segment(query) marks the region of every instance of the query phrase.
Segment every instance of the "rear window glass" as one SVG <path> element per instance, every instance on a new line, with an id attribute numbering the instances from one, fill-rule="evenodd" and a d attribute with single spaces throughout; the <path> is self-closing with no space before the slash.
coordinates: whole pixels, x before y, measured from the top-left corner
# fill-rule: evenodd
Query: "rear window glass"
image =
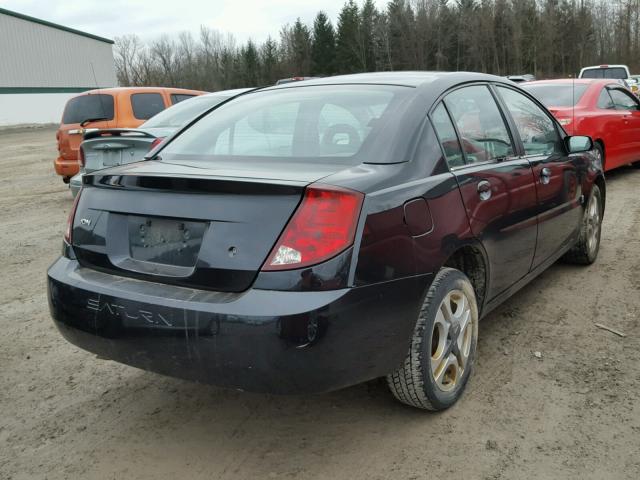
<path id="1" fill-rule="evenodd" d="M 344 159 L 344 163 L 355 160 L 371 139 L 375 137 L 374 131 L 381 130 L 386 119 L 411 89 L 407 87 L 363 85 L 339 85 L 291 88 L 259 92 L 242 96 L 220 107 L 197 122 L 168 145 L 160 154 L 163 160 L 213 161 L 248 158 L 278 158 L 281 162 L 288 159 L 321 158 Z"/>
<path id="2" fill-rule="evenodd" d="M 534 96 L 547 107 L 568 107 L 576 105 L 580 100 L 589 86 L 581 83 L 574 86 L 570 84 L 540 84 L 536 85 L 524 84 L 520 86 Z"/>
<path id="3" fill-rule="evenodd" d="M 161 93 L 140 93 L 131 95 L 131 103 L 134 116 L 138 119 L 143 120 L 147 120 L 149 119 L 161 111 L 165 109 L 165 107 Z"/>
<path id="4" fill-rule="evenodd" d="M 192 98 L 196 96 L 195 95 L 189 94 L 171 94 L 171 101 L 174 105 L 181 102 Z"/>
<path id="5" fill-rule="evenodd" d="M 217 105 L 223 101 L 228 99 L 228 97 L 219 95 L 221 96 L 205 96 L 197 97 L 168 108 L 155 116 L 143 124 L 140 128 L 177 128 L 181 127 L 205 111 Z"/>
<path id="6" fill-rule="evenodd" d="M 67 124 L 81 123 L 86 120 L 113 120 L 114 114 L 114 101 L 112 96 L 107 94 L 88 94 L 73 98 L 69 100 L 64 111 L 62 123 Z"/>
<path id="7" fill-rule="evenodd" d="M 609 79 L 627 79 L 627 71 L 623 68 L 615 67 L 613 68 L 604 68 L 590 69 L 586 70 L 582 73 L 581 78 L 602 79 L 602 78 Z"/>

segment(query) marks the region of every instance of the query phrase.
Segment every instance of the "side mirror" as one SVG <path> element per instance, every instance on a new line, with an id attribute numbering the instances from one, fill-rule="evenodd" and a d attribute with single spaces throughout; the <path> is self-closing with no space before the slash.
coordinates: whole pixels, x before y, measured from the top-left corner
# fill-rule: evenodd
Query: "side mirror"
<path id="1" fill-rule="evenodd" d="M 589 151 L 593 148 L 593 142 L 590 136 L 570 136 L 565 138 L 565 143 L 570 154 L 571 153 L 579 153 Z"/>

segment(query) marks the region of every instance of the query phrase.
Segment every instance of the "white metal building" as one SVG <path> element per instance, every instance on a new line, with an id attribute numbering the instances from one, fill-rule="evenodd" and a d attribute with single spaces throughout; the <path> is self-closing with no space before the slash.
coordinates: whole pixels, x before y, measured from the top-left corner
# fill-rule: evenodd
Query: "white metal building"
<path id="1" fill-rule="evenodd" d="M 44 123 L 59 123 L 66 101 L 77 93 L 99 87 L 112 87 L 117 85 L 112 46 L 114 41 L 0 8 L 0 126 L 5 125 Z"/>

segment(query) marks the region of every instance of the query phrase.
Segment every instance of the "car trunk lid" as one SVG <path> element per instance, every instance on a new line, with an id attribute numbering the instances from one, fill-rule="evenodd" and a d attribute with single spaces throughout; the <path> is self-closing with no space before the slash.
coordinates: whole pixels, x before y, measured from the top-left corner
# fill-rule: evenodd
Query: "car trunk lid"
<path id="1" fill-rule="evenodd" d="M 91 132 L 85 135 L 85 140 L 82 144 L 85 160 L 84 173 L 90 173 L 94 171 L 142 160 L 157 139 L 167 135 L 163 132 L 153 132 L 137 129 L 107 129 Z"/>
<path id="2" fill-rule="evenodd" d="M 200 168 L 147 161 L 102 171 L 85 177 L 85 184 L 73 225 L 73 247 L 79 261 L 83 266 L 121 275 L 159 282 L 220 291 L 239 292 L 248 289 L 300 201 L 306 185 L 330 173 L 327 167 L 291 168 L 285 180 L 274 173 L 273 168 L 254 169 L 254 176 L 240 176 L 237 170 L 223 176 L 218 168 Z"/>

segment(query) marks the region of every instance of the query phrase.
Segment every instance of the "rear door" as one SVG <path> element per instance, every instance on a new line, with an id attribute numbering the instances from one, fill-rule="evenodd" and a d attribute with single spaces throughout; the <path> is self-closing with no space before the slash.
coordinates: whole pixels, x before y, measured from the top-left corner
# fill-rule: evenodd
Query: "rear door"
<path id="1" fill-rule="evenodd" d="M 536 187 L 538 208 L 538 239 L 532 267 L 538 266 L 573 242 L 579 226 L 582 212 L 580 198 L 582 194 L 580 183 L 578 179 L 578 170 L 582 161 L 579 156 L 571 157 L 566 152 L 564 142 L 552 117 L 533 100 L 519 91 L 506 86 L 495 86 L 496 90 L 502 99 L 512 119 L 523 146 L 524 159 L 531 164 Z"/>
<path id="2" fill-rule="evenodd" d="M 609 93 L 612 99 L 616 113 L 621 118 L 619 135 L 621 144 L 623 145 L 622 149 L 624 153 L 621 157 L 619 163 L 606 165 L 609 169 L 627 163 L 638 160 L 640 156 L 640 104 L 634 95 L 625 89 L 617 87 L 608 87 Z"/>
<path id="3" fill-rule="evenodd" d="M 532 171 L 528 161 L 519 157 L 505 120 L 488 85 L 478 84 L 457 89 L 447 95 L 444 100 L 432 113 L 432 120 L 446 153 L 450 168 L 456 177 L 473 234 L 481 241 L 490 259 L 488 300 L 510 287 L 529 272 L 535 249 L 537 231 L 536 214 L 536 195 Z M 458 139 L 446 133 L 449 117 L 453 120 Z M 462 151 L 462 156 L 455 154 L 457 139 Z"/>
<path id="4" fill-rule="evenodd" d="M 605 168 L 621 164 L 628 155 L 626 148 L 624 128 L 624 113 L 616 109 L 607 86 L 603 86 L 599 95 L 597 103 L 598 114 L 597 121 L 598 127 L 594 132 L 598 132 L 597 135 L 601 136 L 604 142 L 605 148 Z M 615 85 L 610 86 L 615 88 Z"/>

